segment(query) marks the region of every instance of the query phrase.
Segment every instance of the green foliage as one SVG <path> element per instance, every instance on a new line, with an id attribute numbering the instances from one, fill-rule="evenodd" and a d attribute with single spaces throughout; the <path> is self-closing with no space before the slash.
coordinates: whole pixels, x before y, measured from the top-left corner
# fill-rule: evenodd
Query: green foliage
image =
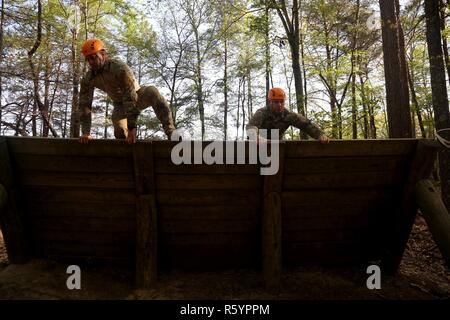
<path id="1" fill-rule="evenodd" d="M 39 72 L 39 90 L 51 109 L 51 118 L 58 132 L 62 132 L 70 121 L 73 88 L 77 81 L 76 67 L 87 70 L 80 52 L 81 43 L 87 38 L 98 37 L 105 42 L 109 54 L 126 60 L 142 84 L 156 85 L 170 103 L 178 127 L 195 136 L 199 130 L 199 87 L 201 82 L 207 126 L 214 135 L 223 127 L 225 42 L 227 46 L 227 77 L 229 124 L 229 135 L 242 132 L 242 110 L 248 115 L 249 98 L 254 107 L 265 100 L 265 78 L 267 70 L 277 85 L 292 77 L 291 62 L 285 33 L 275 10 L 281 3 L 275 0 L 147 1 L 136 2 L 125 0 L 49 0 L 43 2 L 42 42 L 33 58 Z M 387 136 L 384 106 L 385 101 L 381 35 L 380 30 L 371 30 L 366 23 L 378 4 L 368 0 L 360 0 L 359 22 L 355 23 L 356 1 L 338 0 L 303 0 L 301 12 L 305 53 L 304 60 L 308 98 L 308 116 L 331 135 L 333 126 L 342 125 L 342 138 L 350 138 L 352 134 L 352 93 L 348 82 L 352 69 L 351 56 L 355 55 L 356 63 L 353 67 L 357 81 L 355 97 L 358 111 L 358 137 L 363 138 L 362 104 L 374 111 L 378 137 Z M 29 133 L 40 131 L 41 119 L 32 115 L 34 106 L 31 76 L 26 54 L 36 41 L 37 24 L 36 1 L 6 1 L 2 59 L 2 87 L 3 121 L 22 127 Z M 433 132 L 433 115 L 424 19 L 420 0 L 410 0 L 402 9 L 402 20 L 405 37 L 406 53 L 423 122 L 428 135 Z M 139 119 L 141 137 L 163 137 L 160 124 L 152 111 L 145 111 Z M 103 135 L 103 125 L 112 125 L 103 119 L 105 103 L 97 93 L 94 111 L 102 121 L 95 121 L 93 131 Z M 331 115 L 331 98 L 334 93 L 342 111 L 340 124 Z M 241 84 L 251 82 L 251 98 L 245 95 Z M 298 131 L 294 130 L 285 135 L 291 139 L 298 139 Z M 199 60 L 201 65 L 201 79 L 197 78 Z M 442 36 L 448 37 L 449 30 L 446 26 Z M 364 83 L 364 92 L 359 80 L 361 75 Z M 269 53 L 270 61 L 266 61 L 266 48 Z M 19 132 L 12 129 L 6 133 L 13 134 Z M 291 98 L 295 96 L 295 90 L 291 89 Z M 286 1 L 290 11 L 292 2 Z M 357 36 L 357 47 L 352 41 Z M 266 62 L 270 63 L 266 71 Z"/>

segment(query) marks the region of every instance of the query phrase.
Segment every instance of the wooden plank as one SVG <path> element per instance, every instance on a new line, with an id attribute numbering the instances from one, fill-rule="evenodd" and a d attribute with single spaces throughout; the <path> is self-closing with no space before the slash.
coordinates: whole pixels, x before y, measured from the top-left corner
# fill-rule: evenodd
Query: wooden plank
<path id="1" fill-rule="evenodd" d="M 231 244 L 203 246 L 205 245 L 196 246 L 190 245 L 180 245 L 162 246 L 160 252 L 161 268 L 181 270 L 192 270 L 197 272 L 202 271 L 211 271 L 244 268 L 258 268 L 259 252 L 257 243 L 247 243 L 240 246 L 230 245 Z"/>
<path id="2" fill-rule="evenodd" d="M 337 217 L 344 216 L 348 217 L 355 216 L 367 215 L 373 212 L 375 213 L 383 208 L 368 201 L 356 202 L 353 204 L 341 204 L 330 202 L 329 203 L 325 202 L 321 204 L 305 204 L 294 206 L 285 206 L 288 204 L 284 204 L 282 208 L 282 219 L 285 220 L 300 218 L 332 217 Z"/>
<path id="3" fill-rule="evenodd" d="M 331 156 L 355 156 L 396 155 L 407 154 L 413 151 L 417 141 L 416 139 L 390 139 L 388 140 L 351 140 L 333 141 L 327 145 L 320 144 L 315 141 L 289 141 L 286 153 L 286 158 L 316 157 Z M 101 155 L 107 157 L 130 157 L 132 153 L 132 147 L 119 140 L 110 139 L 94 140 L 87 145 L 80 145 L 77 139 L 57 139 L 14 137 L 7 137 L 13 154 L 21 153 L 39 155 L 63 155 L 96 156 Z M 166 158 L 170 159 L 172 148 L 178 143 L 170 141 L 153 141 L 155 158 Z M 212 141 L 203 141 L 203 148 L 211 142 Z M 147 141 L 138 141 L 139 144 L 152 143 Z M 239 143 L 243 143 L 248 147 L 248 141 Z"/>
<path id="4" fill-rule="evenodd" d="M 334 241 L 332 242 L 300 243 L 284 243 L 283 248 L 283 263 L 290 266 L 305 266 L 309 265 L 322 266 L 327 266 L 348 265 L 358 263 L 367 263 L 367 254 L 363 244 L 355 242 L 346 242 L 348 241 L 338 242 Z"/>
<path id="5" fill-rule="evenodd" d="M 204 175 L 156 175 L 156 183 L 158 187 L 158 190 L 186 190 L 190 189 L 197 190 L 230 189 L 253 189 L 258 190 L 261 186 L 261 177 L 257 175 L 226 175 L 206 174 Z"/>
<path id="6" fill-rule="evenodd" d="M 32 221 L 37 228 L 45 230 L 55 230 L 64 231 L 62 230 L 78 231 L 85 230 L 83 231 L 114 232 L 135 232 L 136 228 L 135 219 L 101 219 L 97 218 L 75 217 L 43 217 L 41 218 L 34 218 Z"/>
<path id="7" fill-rule="evenodd" d="M 305 217 L 294 219 L 292 218 L 288 219 L 284 218 L 282 226 L 283 228 L 283 232 L 292 231 L 302 232 L 304 230 L 321 230 L 325 229 L 346 228 L 350 228 L 367 227 L 369 222 L 369 218 L 368 214 L 364 214 L 356 216 L 339 216 L 317 217 Z"/>
<path id="8" fill-rule="evenodd" d="M 404 171 L 404 169 L 410 159 L 410 156 L 400 155 L 395 156 L 377 156 L 355 157 L 333 157 L 319 158 L 315 157 L 305 158 L 292 158 L 286 159 L 285 171 L 285 175 L 309 173 L 309 174 L 316 173 L 322 174 L 327 173 L 346 173 L 365 172 Z"/>
<path id="9" fill-rule="evenodd" d="M 157 216 L 155 199 L 154 195 L 147 195 L 139 197 L 136 219 L 137 232 L 136 235 L 136 283 L 139 288 L 149 288 L 157 279 L 157 257 L 158 253 L 157 248 Z"/>
<path id="10" fill-rule="evenodd" d="M 168 220 L 161 218 L 160 221 L 160 232 L 163 233 L 219 233 L 230 232 L 228 233 L 256 232 L 258 227 L 255 220 L 229 220 L 228 219 L 222 220 L 195 220 L 195 223 L 186 223 L 186 220 Z"/>
<path id="11" fill-rule="evenodd" d="M 259 207 L 259 201 L 260 195 L 252 190 L 233 190 L 211 190 L 207 191 L 203 190 L 186 190 L 182 192 L 172 192 L 168 190 L 159 190 L 157 194 L 157 202 L 159 206 L 167 205 L 176 206 L 210 206 L 217 205 L 219 206 L 233 204 L 238 206 L 245 205 L 254 205 Z"/>
<path id="12" fill-rule="evenodd" d="M 410 233 L 414 222 L 417 211 L 417 205 L 414 198 L 415 187 L 417 182 L 430 176 L 436 157 L 438 148 L 432 141 L 426 140 L 419 140 L 409 171 L 409 175 L 402 194 L 398 199 L 398 202 L 394 209 L 392 220 L 386 226 L 385 232 L 386 244 L 382 266 L 388 273 L 392 274 L 396 272 L 400 263 Z"/>
<path id="13" fill-rule="evenodd" d="M 70 187 L 75 187 L 84 188 L 88 187 L 92 188 L 119 189 L 135 189 L 135 184 L 132 175 L 129 173 L 104 173 L 82 172 L 60 172 L 38 171 L 22 171 L 20 174 L 20 182 L 26 187 L 31 186 Z"/>
<path id="14" fill-rule="evenodd" d="M 295 191 L 282 191 L 282 202 L 284 208 L 293 207 L 306 204 L 313 205 L 321 205 L 325 206 L 330 205 L 334 206 L 345 205 L 350 205 L 354 203 L 362 203 L 366 202 L 375 204 L 381 202 L 392 200 L 402 189 L 401 187 L 389 187 L 385 188 L 369 188 L 347 189 L 334 189 L 302 190 L 301 192 Z"/>
<path id="15" fill-rule="evenodd" d="M 23 154 L 20 153 L 15 155 L 15 162 L 16 166 L 19 171 L 29 171 L 60 172 L 69 173 L 76 172 L 107 173 L 127 173 L 132 174 L 133 166 L 131 159 L 126 157 L 107 157 L 101 156 L 93 157 L 71 156 L 49 155 Z"/>
<path id="16" fill-rule="evenodd" d="M 155 174 L 175 174 L 179 175 L 186 174 L 238 174 L 242 175 L 247 174 L 260 175 L 260 165 L 240 164 L 226 164 L 222 165 L 218 164 L 208 165 L 205 164 L 201 165 L 195 165 L 183 164 L 177 165 L 173 164 L 170 158 L 155 158 Z"/>
<path id="17" fill-rule="evenodd" d="M 358 227 L 354 228 L 335 228 L 321 229 L 305 230 L 301 230 L 301 232 L 295 231 L 289 231 L 283 228 L 282 236 L 282 240 L 284 244 L 290 243 L 294 243 L 323 242 L 342 242 L 346 241 L 353 242 L 366 242 L 368 237 L 367 232 L 367 228 Z"/>
<path id="18" fill-rule="evenodd" d="M 333 187 L 341 189 L 346 188 L 369 188 L 400 185 L 404 183 L 406 176 L 406 172 L 398 171 L 386 171 L 384 172 L 363 172 L 341 173 L 332 173 L 290 174 L 285 175 L 283 183 L 283 190 L 309 189 L 326 189 Z"/>
<path id="19" fill-rule="evenodd" d="M 99 218 L 115 219 L 119 218 L 128 219 L 134 219 L 136 212 L 136 205 L 116 204 L 112 206 L 108 203 L 93 203 L 85 202 L 87 203 L 71 202 L 39 202 L 41 203 L 31 204 L 33 210 L 28 210 L 29 215 L 33 217 L 76 217 Z"/>
<path id="20" fill-rule="evenodd" d="M 0 136 L 0 184 L 4 190 L 3 194 L 5 204 L 0 207 L 0 225 L 8 254 L 8 258 L 11 263 L 18 264 L 27 262 L 29 258 L 29 244 L 27 241 L 27 232 L 23 212 L 21 206 L 23 200 L 18 196 L 21 194 L 14 175 L 15 171 L 11 164 L 10 154 L 6 138 Z"/>
<path id="21" fill-rule="evenodd" d="M 67 255 L 74 256 L 88 256 L 94 258 L 110 257 L 127 258 L 132 258 L 134 254 L 132 248 L 132 244 L 122 243 L 122 245 L 104 245 L 88 244 L 70 243 L 48 242 L 44 242 L 46 243 L 41 243 L 38 249 L 38 254 L 46 256 L 63 256 Z"/>
<path id="22" fill-rule="evenodd" d="M 286 146 L 286 158 L 301 158 L 336 157 L 359 157 L 397 155 L 407 155 L 413 152 L 417 143 L 417 139 L 391 139 L 387 140 L 334 140 L 327 145 L 321 144 L 316 141 L 290 141 Z"/>
<path id="23" fill-rule="evenodd" d="M 134 267 L 134 262 L 132 258 L 128 257 L 105 256 L 99 257 L 95 257 L 88 255 L 73 255 L 61 253 L 55 254 L 48 253 L 44 255 L 41 251 L 35 258 L 46 258 L 60 263 L 64 263 L 68 266 L 73 264 L 84 265 L 94 265 L 97 267 L 107 267 L 105 268 L 117 267 L 123 269 L 127 271 Z"/>
<path id="24" fill-rule="evenodd" d="M 224 232 L 222 233 L 214 232 L 216 233 L 165 233 L 161 234 L 160 239 L 160 243 L 167 246 L 185 245 L 188 246 L 192 245 L 195 246 L 209 246 L 222 245 L 245 246 L 251 243 L 257 242 L 256 233 L 256 229 L 255 232 L 247 233 Z"/>
<path id="25" fill-rule="evenodd" d="M 68 202 L 91 203 L 107 203 L 111 205 L 118 203 L 121 204 L 130 204 L 135 205 L 135 198 L 136 198 L 134 190 L 130 189 L 110 189 L 88 188 L 58 187 L 28 187 L 24 189 L 25 198 L 28 204 L 43 202 Z"/>
<path id="26" fill-rule="evenodd" d="M 115 232 L 101 231 L 67 230 L 69 229 L 59 230 L 54 230 L 42 229 L 35 225 L 32 231 L 33 238 L 35 243 L 48 242 L 71 243 L 103 245 L 121 245 L 124 243 L 135 245 L 136 237 L 134 232 L 127 231 L 123 232 L 113 231 Z"/>
<path id="27" fill-rule="evenodd" d="M 281 196 L 281 192 L 283 183 L 285 152 L 285 144 L 279 144 L 279 169 L 276 175 L 264 176 L 263 202 L 261 210 L 262 220 L 262 260 L 263 276 L 266 288 L 270 290 L 278 291 L 280 285 L 282 265 L 282 254 L 281 250 L 282 244 L 281 232 L 282 228 L 281 211 L 282 211 Z"/>
<path id="28" fill-rule="evenodd" d="M 173 148 L 177 146 L 178 142 L 166 141 L 154 141 L 154 158 L 160 158 L 167 159 L 170 161 Z M 249 141 L 237 141 L 233 140 L 227 142 L 233 145 L 233 153 L 234 159 L 240 158 L 248 164 L 250 162 L 245 160 L 245 158 L 248 158 L 249 152 Z M 206 147 L 214 141 L 185 141 L 186 142 L 190 142 L 191 149 L 190 154 L 191 163 L 193 163 L 193 159 L 194 150 L 197 145 L 201 144 L 202 158 Z M 224 141 L 222 141 L 223 159 L 225 161 L 227 153 L 227 146 Z M 240 150 L 242 149 L 244 154 L 241 154 L 241 150 L 238 156 L 238 149 Z M 231 158 L 230 154 L 227 155 Z M 217 141 L 213 142 L 217 143 Z"/>
<path id="29" fill-rule="evenodd" d="M 126 157 L 131 158 L 133 148 L 122 140 L 95 139 L 86 145 L 80 144 L 77 139 L 53 139 L 33 137 L 7 137 L 10 148 L 13 155 L 18 154 L 44 155 L 53 156 L 70 156 L 93 157 L 97 157 L 100 155 L 103 157 Z M 142 144 L 146 142 L 138 142 Z"/>
<path id="30" fill-rule="evenodd" d="M 190 221 L 199 220 L 219 220 L 223 219 L 234 220 L 238 220 L 257 219 L 258 215 L 258 207 L 247 205 L 239 205 L 230 204 L 221 206 L 216 205 L 204 206 L 170 206 L 164 205 L 159 207 L 159 216 L 165 220 L 186 220 Z M 214 224 L 214 221 L 210 222 Z"/>

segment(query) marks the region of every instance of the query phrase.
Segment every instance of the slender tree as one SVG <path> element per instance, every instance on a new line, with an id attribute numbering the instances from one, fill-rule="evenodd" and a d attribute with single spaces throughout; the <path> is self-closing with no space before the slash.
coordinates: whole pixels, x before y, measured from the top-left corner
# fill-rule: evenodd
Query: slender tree
<path id="1" fill-rule="evenodd" d="M 2 65 L 3 61 L 3 35 L 4 15 L 4 4 L 5 0 L 1 0 L 0 24 L 0 65 Z M 2 86 L 3 88 L 2 79 L 2 75 L 0 71 L 0 133 L 1 135 L 2 127 L 2 112 L 3 108 L 2 99 Z"/>
<path id="2" fill-rule="evenodd" d="M 408 138 L 412 137 L 412 132 L 410 108 L 406 64 L 403 35 L 400 19 L 399 5 L 398 0 L 379 0 L 382 22 L 383 53 L 386 89 L 386 106 L 388 115 L 389 133 L 389 137 L 394 138 Z"/>
<path id="3" fill-rule="evenodd" d="M 425 0 L 426 30 L 430 67 L 432 95 L 432 100 L 434 112 L 434 122 L 437 131 L 450 128 L 450 117 L 445 75 L 445 69 L 443 57 L 441 30 L 439 11 L 439 0 Z M 442 197 L 450 213 L 450 150 L 446 149 L 442 149 L 439 153 L 439 164 L 440 172 Z M 450 131 L 446 131 L 438 133 L 442 136 L 450 140 Z"/>

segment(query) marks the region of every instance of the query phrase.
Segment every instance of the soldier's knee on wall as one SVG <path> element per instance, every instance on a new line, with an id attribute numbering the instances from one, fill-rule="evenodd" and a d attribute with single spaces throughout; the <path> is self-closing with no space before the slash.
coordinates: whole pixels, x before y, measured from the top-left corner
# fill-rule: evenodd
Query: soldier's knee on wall
<path id="1" fill-rule="evenodd" d="M 138 92 L 138 100 L 137 104 L 138 108 L 142 110 L 150 106 L 154 106 L 160 101 L 164 101 L 164 99 L 161 95 L 158 90 L 155 86 L 144 86 L 146 87 L 141 87 L 141 88 Z"/>

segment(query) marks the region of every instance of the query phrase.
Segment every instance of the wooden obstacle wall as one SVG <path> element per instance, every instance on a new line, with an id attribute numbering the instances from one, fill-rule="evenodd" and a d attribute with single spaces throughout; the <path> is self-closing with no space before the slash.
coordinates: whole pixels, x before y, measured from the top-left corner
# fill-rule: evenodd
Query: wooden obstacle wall
<path id="1" fill-rule="evenodd" d="M 269 275 L 279 272 L 280 266 L 353 264 L 385 259 L 400 260 L 417 207 L 406 205 L 412 196 L 408 186 L 421 177 L 429 175 L 434 154 L 428 151 L 418 156 L 418 140 L 412 139 L 349 141 L 333 141 L 327 146 L 314 141 L 285 142 L 280 145 L 280 170 L 276 176 L 260 176 L 260 165 L 243 164 L 223 165 L 174 165 L 169 154 L 176 143 L 167 141 L 140 141 L 132 147 L 119 140 L 94 140 L 88 145 L 81 145 L 74 139 L 55 139 L 0 137 L 9 157 L 1 160 L 11 165 L 9 174 L 17 186 L 24 227 L 24 241 L 30 245 L 30 257 L 46 257 L 72 261 L 91 260 L 135 266 L 139 269 L 155 263 L 148 277 L 154 277 L 156 268 L 207 270 L 230 268 L 259 268 L 263 260 Z M 0 171 L 0 184 L 6 177 L 5 166 Z M 412 168 L 420 168 L 420 175 L 413 174 Z"/>

